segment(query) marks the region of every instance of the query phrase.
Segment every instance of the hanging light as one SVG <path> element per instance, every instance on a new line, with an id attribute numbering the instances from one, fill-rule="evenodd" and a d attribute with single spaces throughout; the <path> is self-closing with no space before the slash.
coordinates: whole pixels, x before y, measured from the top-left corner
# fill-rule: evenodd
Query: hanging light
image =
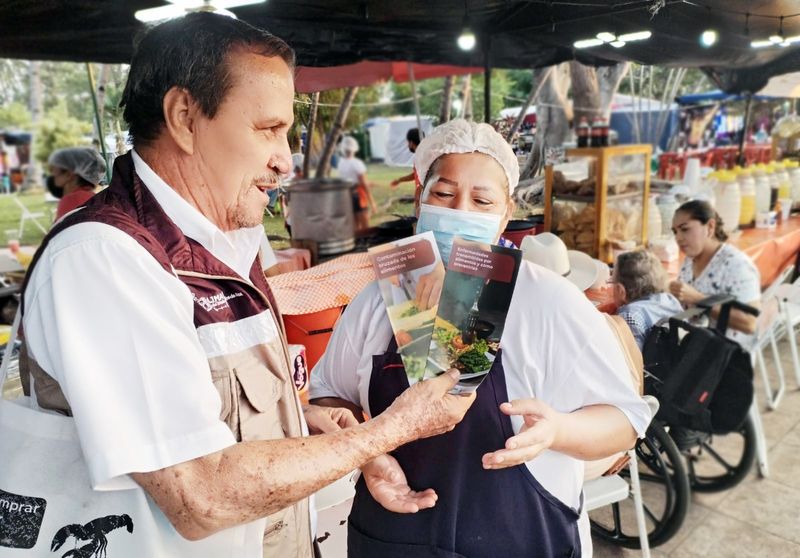
<path id="1" fill-rule="evenodd" d="M 717 43 L 718 38 L 718 34 L 714 29 L 705 30 L 701 35 L 700 40 L 701 45 L 707 48 L 712 46 Z"/>
<path id="2" fill-rule="evenodd" d="M 621 35 L 616 39 L 623 42 L 629 42 L 649 39 L 652 35 L 652 31 L 641 31 L 639 32 L 629 33 Z"/>
<path id="3" fill-rule="evenodd" d="M 613 33 L 604 31 L 599 33 L 593 38 L 578 40 L 573 43 L 573 48 L 580 49 L 590 48 L 607 44 L 615 48 L 620 48 L 624 46 L 629 42 L 645 40 L 649 39 L 653 35 L 650 30 L 627 33 L 619 36 Z"/>
<path id="4" fill-rule="evenodd" d="M 169 4 L 153 8 L 139 10 L 134 13 L 135 17 L 140 21 L 147 23 L 180 17 L 188 13 L 198 11 L 206 11 L 235 18 L 235 14 L 228 9 L 231 8 L 260 3 L 262 3 L 266 0 L 167 0 Z"/>
<path id="5" fill-rule="evenodd" d="M 469 27 L 465 27 L 462 31 L 457 40 L 458 47 L 464 51 L 471 51 L 475 47 L 476 43 L 476 36 Z"/>
<path id="6" fill-rule="evenodd" d="M 602 45 L 604 42 L 603 40 L 595 38 L 590 39 L 580 40 L 574 43 L 574 47 L 578 49 L 589 48 Z"/>

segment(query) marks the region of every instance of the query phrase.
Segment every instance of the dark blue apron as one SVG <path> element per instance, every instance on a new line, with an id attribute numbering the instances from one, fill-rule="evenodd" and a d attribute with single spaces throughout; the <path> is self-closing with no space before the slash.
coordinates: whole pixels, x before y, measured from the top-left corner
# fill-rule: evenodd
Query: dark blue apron
<path id="1" fill-rule="evenodd" d="M 497 470 L 483 470 L 481 458 L 484 454 L 502 448 L 513 432 L 510 418 L 499 411 L 499 405 L 508 400 L 501 355 L 499 351 L 490 373 L 477 392 L 477 398 L 461 423 L 449 433 L 403 445 L 392 453 L 402 467 L 412 489 L 434 488 L 439 496 L 436 507 L 413 514 L 399 514 L 387 511 L 372 498 L 362 479 L 358 482 L 348 528 L 348 557 L 353 558 L 426 558 L 483 557 L 578 558 L 581 553 L 577 522 L 579 514 L 546 491 L 532 475 L 526 465 Z M 393 338 L 385 354 L 374 356 L 369 392 L 370 410 L 373 416 L 380 414 L 409 386 L 405 372 Z"/>

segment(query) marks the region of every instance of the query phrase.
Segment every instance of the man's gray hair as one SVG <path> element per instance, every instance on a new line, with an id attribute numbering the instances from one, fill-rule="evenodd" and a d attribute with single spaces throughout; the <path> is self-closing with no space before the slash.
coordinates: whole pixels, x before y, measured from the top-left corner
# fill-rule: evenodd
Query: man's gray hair
<path id="1" fill-rule="evenodd" d="M 637 250 L 620 254 L 617 258 L 614 269 L 614 277 L 625 289 L 628 303 L 653 294 L 665 292 L 667 283 L 667 275 L 659 259 L 653 254 L 645 250 Z"/>

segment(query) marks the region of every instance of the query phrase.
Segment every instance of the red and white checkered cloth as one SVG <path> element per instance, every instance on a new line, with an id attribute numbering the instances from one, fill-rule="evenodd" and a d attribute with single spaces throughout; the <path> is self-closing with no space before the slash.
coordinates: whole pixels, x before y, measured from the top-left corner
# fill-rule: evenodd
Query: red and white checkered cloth
<path id="1" fill-rule="evenodd" d="M 376 278 L 370 258 L 365 252 L 356 254 L 348 254 L 305 270 L 286 273 L 267 278 L 278 304 L 279 311 L 286 315 L 298 315 L 315 313 L 327 309 L 347 305 L 362 289 Z"/>

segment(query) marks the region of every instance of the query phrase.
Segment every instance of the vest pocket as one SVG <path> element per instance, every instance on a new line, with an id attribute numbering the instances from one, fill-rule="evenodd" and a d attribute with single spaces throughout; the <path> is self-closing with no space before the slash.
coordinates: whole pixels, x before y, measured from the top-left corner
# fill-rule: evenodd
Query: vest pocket
<path id="1" fill-rule="evenodd" d="M 232 369 L 242 394 L 238 401 L 239 423 L 242 440 L 272 439 L 283 438 L 285 434 L 283 429 L 280 415 L 282 406 L 279 404 L 283 389 L 283 382 L 277 378 L 261 363 L 254 356 Z"/>

